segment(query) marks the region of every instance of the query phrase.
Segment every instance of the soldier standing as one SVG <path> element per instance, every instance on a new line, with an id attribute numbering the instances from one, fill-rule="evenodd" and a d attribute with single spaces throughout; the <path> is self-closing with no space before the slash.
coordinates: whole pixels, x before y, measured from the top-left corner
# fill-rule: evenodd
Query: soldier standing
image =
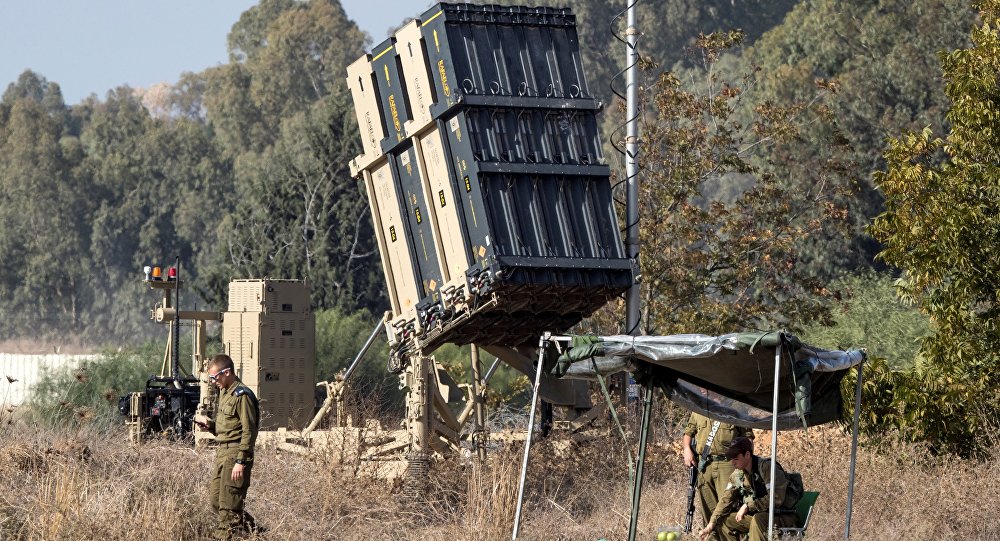
<path id="1" fill-rule="evenodd" d="M 208 370 L 209 378 L 219 391 L 215 421 L 196 419 L 196 423 L 211 431 L 216 436 L 217 448 L 209 489 L 211 505 L 218 518 L 218 525 L 215 534 L 215 539 L 229 539 L 235 534 L 239 535 L 262 530 L 256 524 L 252 516 L 244 510 L 245 498 L 250 484 L 254 458 L 254 448 L 259 426 L 259 403 L 253 392 L 239 381 L 235 374 L 233 361 L 228 355 L 220 354 L 212 358 Z"/>
<path id="2" fill-rule="evenodd" d="M 706 525 L 721 496 L 725 491 L 734 467 L 726 457 L 725 453 L 732 440 L 737 437 L 754 438 L 752 429 L 715 421 L 693 412 L 684 430 L 683 443 L 684 462 L 686 466 L 699 468 L 696 482 L 698 506 Z M 713 532 L 713 539 L 718 539 Z"/>

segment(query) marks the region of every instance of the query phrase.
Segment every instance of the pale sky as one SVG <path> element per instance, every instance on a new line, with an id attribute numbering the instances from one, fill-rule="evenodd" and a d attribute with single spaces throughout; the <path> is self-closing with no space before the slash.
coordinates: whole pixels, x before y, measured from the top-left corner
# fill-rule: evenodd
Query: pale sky
<path id="1" fill-rule="evenodd" d="M 67 104 L 74 104 L 93 93 L 103 99 L 107 91 L 123 84 L 135 87 L 147 87 L 160 82 L 174 83 L 186 71 L 196 72 L 227 61 L 226 36 L 243 11 L 256 4 L 255 0 L 0 0 L 0 94 L 27 68 L 60 85 Z M 371 35 L 374 44 L 381 42 L 389 29 L 409 17 L 418 16 L 433 4 L 433 0 L 340 0 L 347 14 Z"/>

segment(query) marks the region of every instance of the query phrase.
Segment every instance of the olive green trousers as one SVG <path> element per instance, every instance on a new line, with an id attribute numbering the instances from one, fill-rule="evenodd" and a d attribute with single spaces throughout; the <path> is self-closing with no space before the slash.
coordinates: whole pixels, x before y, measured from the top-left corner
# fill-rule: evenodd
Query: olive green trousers
<path id="1" fill-rule="evenodd" d="M 251 479 L 252 464 L 247 464 L 244 469 L 242 479 L 234 483 L 231 476 L 239 448 L 217 448 L 212 477 L 209 486 L 209 496 L 212 508 L 219 520 L 214 535 L 215 539 L 230 539 L 235 535 L 242 535 L 250 532 L 257 527 L 252 516 L 245 512 L 244 507 L 246 495 Z"/>
<path id="2" fill-rule="evenodd" d="M 730 461 L 715 460 L 707 464 L 705 471 L 699 473 L 696 482 L 699 508 L 705 524 L 706 524 L 713 513 L 719 500 L 720 495 L 724 494 L 730 478 L 735 468 Z M 718 541 L 718 536 L 714 531 L 708 538 L 713 541 Z"/>
<path id="3" fill-rule="evenodd" d="M 736 513 L 731 513 L 723 516 L 720 520 L 721 524 L 716 528 L 724 541 L 739 541 L 741 534 L 749 534 L 749 541 L 766 541 L 769 517 L 767 512 L 744 516 L 741 521 L 736 521 Z M 775 530 L 781 527 L 797 527 L 797 517 L 794 512 L 783 511 L 774 513 L 774 526 Z"/>

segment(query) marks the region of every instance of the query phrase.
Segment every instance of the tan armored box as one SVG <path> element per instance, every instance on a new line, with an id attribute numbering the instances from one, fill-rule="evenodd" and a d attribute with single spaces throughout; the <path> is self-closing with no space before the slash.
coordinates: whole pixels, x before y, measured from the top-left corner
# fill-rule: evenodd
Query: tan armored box
<path id="1" fill-rule="evenodd" d="M 228 312 L 261 312 L 269 314 L 282 313 L 300 313 L 311 312 L 309 289 L 307 285 L 298 280 L 279 280 L 266 279 L 262 280 L 235 280 L 230 283 L 229 302 Z"/>
<path id="2" fill-rule="evenodd" d="M 231 283 L 231 308 L 247 307 L 246 310 L 230 310 L 223 315 L 223 341 L 226 352 L 233 358 L 237 375 L 259 398 L 261 410 L 261 430 L 271 430 L 281 427 L 299 429 L 307 425 L 313 416 L 315 404 L 315 318 L 309 307 L 309 288 L 303 281 L 283 280 L 246 280 Z M 238 295 L 255 301 L 232 302 Z M 301 311 L 294 311 L 300 306 L 306 307 Z"/>

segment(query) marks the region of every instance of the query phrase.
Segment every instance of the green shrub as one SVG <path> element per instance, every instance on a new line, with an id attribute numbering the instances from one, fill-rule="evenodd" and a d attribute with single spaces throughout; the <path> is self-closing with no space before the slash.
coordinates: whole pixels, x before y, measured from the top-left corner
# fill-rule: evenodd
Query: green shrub
<path id="1" fill-rule="evenodd" d="M 95 359 L 83 362 L 77 366 L 69 366 L 52 369 L 43 369 L 39 382 L 32 386 L 26 404 L 26 421 L 53 427 L 87 423 L 102 427 L 121 424 L 123 420 L 117 408 L 119 397 L 127 393 L 143 389 L 146 381 L 150 376 L 160 371 L 163 359 L 163 350 L 160 344 L 149 343 L 140 348 L 104 352 Z"/>
<path id="2" fill-rule="evenodd" d="M 838 292 L 840 299 L 831 310 L 832 326 L 816 324 L 806 327 L 798 334 L 806 343 L 830 349 L 866 348 L 870 358 L 884 358 L 891 369 L 906 369 L 917 365 L 921 341 L 931 333 L 929 318 L 916 307 L 904 303 L 895 292 L 893 276 L 870 271 L 862 274 L 845 276 L 831 284 L 830 289 Z"/>

